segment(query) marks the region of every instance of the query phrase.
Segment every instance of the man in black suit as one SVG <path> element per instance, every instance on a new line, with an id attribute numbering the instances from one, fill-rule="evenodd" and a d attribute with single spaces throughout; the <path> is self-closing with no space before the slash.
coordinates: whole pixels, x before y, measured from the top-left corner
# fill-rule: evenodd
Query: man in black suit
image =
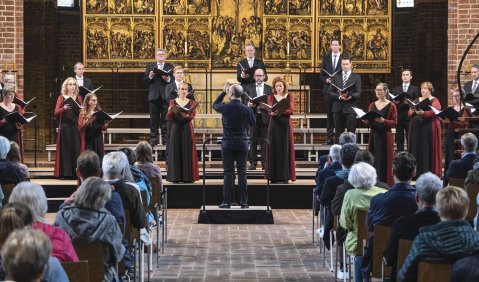
<path id="1" fill-rule="evenodd" d="M 355 133 L 356 125 L 356 114 L 352 108 L 357 106 L 357 102 L 361 94 L 361 76 L 352 72 L 352 60 L 347 56 L 343 55 L 341 62 L 342 71 L 334 76 L 332 83 L 329 88 L 329 95 L 333 102 L 332 110 L 335 130 L 335 142 L 337 143 L 340 135 L 346 128 L 348 132 Z M 344 89 L 344 91 L 339 91 L 338 88 Z"/>
<path id="2" fill-rule="evenodd" d="M 453 160 L 449 165 L 449 167 L 445 173 L 444 182 L 444 186 L 447 186 L 449 178 L 460 178 L 464 179 L 467 177 L 468 171 L 472 169 L 475 161 L 477 157 L 476 151 L 478 143 L 477 137 L 472 133 L 469 132 L 462 135 L 460 140 L 463 148 L 463 151 L 461 159 Z"/>
<path id="3" fill-rule="evenodd" d="M 172 83 L 167 84 L 165 91 L 167 98 L 168 102 L 172 99 L 176 99 L 178 96 L 178 91 L 179 87 L 183 82 L 184 84 L 184 70 L 182 66 L 175 66 L 173 70 L 173 74 L 174 80 Z M 194 94 L 194 90 L 191 84 L 188 84 L 188 91 L 187 98 L 194 100 L 195 100 Z"/>
<path id="4" fill-rule="evenodd" d="M 246 167 L 248 151 L 247 132 L 249 128 L 255 124 L 255 117 L 252 109 L 242 103 L 241 98 L 243 94 L 243 88 L 239 85 L 234 85 L 230 87 L 228 81 L 224 87 L 223 92 L 218 96 L 213 105 L 213 109 L 222 115 L 223 132 L 221 145 L 222 157 L 224 172 L 223 201 L 219 206 L 221 208 L 231 208 L 232 197 L 231 197 L 234 186 L 234 164 L 236 161 L 236 166 L 238 178 L 238 189 L 240 193 L 240 202 L 241 208 L 248 208 L 247 182 L 246 171 Z M 223 100 L 226 95 L 228 90 L 231 103 L 223 103 Z"/>
<path id="5" fill-rule="evenodd" d="M 393 223 L 391 230 L 391 234 L 386 248 L 383 253 L 384 258 L 388 266 L 392 266 L 391 281 L 395 281 L 396 279 L 399 239 L 414 240 L 417 235 L 420 228 L 424 226 L 434 225 L 440 221 L 437 211 L 435 210 L 436 196 L 437 192 L 442 188 L 441 180 L 435 175 L 430 172 L 427 172 L 419 177 L 416 182 L 416 196 L 415 198 L 418 209 L 416 213 L 400 217 Z"/>
<path id="6" fill-rule="evenodd" d="M 464 88 L 465 94 L 469 94 L 470 93 L 474 94 L 475 97 L 478 97 L 477 100 L 479 100 L 479 66 L 478 64 L 476 64 L 471 67 L 471 74 L 472 80 L 464 84 Z"/>
<path id="7" fill-rule="evenodd" d="M 159 134 L 158 127 L 161 126 L 162 144 L 166 144 L 167 129 L 166 118 L 168 107 L 168 101 L 165 89 L 168 83 L 173 82 L 173 65 L 166 62 L 166 53 L 164 49 L 158 48 L 155 54 L 155 62 L 148 63 L 144 74 L 144 81 L 149 84 L 149 91 L 148 98 L 150 113 L 150 145 L 154 146 L 159 143 Z M 154 74 L 154 69 L 161 69 L 169 74 L 160 76 Z"/>
<path id="8" fill-rule="evenodd" d="M 329 95 L 329 88 L 335 73 L 341 71 L 341 63 L 340 44 L 339 39 L 333 39 L 330 44 L 331 52 L 323 57 L 321 70 L 320 75 L 320 79 L 323 83 L 324 109 L 327 115 L 327 144 L 330 145 L 334 144 L 334 124 L 332 110 L 333 101 Z"/>
<path id="9" fill-rule="evenodd" d="M 93 88 L 92 81 L 84 76 L 85 68 L 82 62 L 77 62 L 74 66 L 73 68 L 76 75 L 75 74 L 75 79 L 77 80 L 79 88 L 81 86 L 89 90 L 93 90 Z M 84 92 L 80 92 L 80 94 L 84 100 L 86 95 Z"/>
<path id="10" fill-rule="evenodd" d="M 244 71 L 254 67 L 261 69 L 263 69 L 264 73 L 264 81 L 267 81 L 268 78 L 265 65 L 262 61 L 256 58 L 255 57 L 256 50 L 254 45 L 250 42 L 245 44 L 245 50 L 246 58 L 240 61 L 237 66 L 237 81 L 241 83 L 241 87 L 242 86 L 244 90 L 248 84 L 255 85 L 255 78 Z"/>
<path id="11" fill-rule="evenodd" d="M 256 123 L 250 129 L 250 138 L 254 139 L 259 138 L 267 138 L 267 134 L 269 121 L 269 116 L 267 111 L 259 107 L 259 105 L 248 101 L 248 106 L 253 109 L 256 119 Z M 261 97 L 262 96 L 266 97 L 272 93 L 272 87 L 264 83 L 265 74 L 262 69 L 257 69 L 254 74 L 256 84 L 247 84 L 244 90 L 251 98 Z M 249 158 L 250 164 L 249 170 L 255 170 L 257 165 L 258 158 L 257 155 L 258 151 L 257 147 L 259 143 L 261 146 L 261 162 L 263 170 L 266 164 L 264 164 L 266 153 L 266 145 L 263 141 L 253 140 L 252 139 Z"/>
<path id="12" fill-rule="evenodd" d="M 395 141 L 397 145 L 397 151 L 404 151 L 405 137 L 406 139 L 406 145 L 407 143 L 410 120 L 408 114 L 409 106 L 406 99 L 413 101 L 420 96 L 420 91 L 418 87 L 411 84 L 412 75 L 412 71 L 408 69 L 404 69 L 401 76 L 403 83 L 392 90 L 393 95 L 398 95 L 404 92 L 407 93 L 406 97 L 401 101 L 392 100 L 395 104 L 397 108 L 397 112 L 398 120 L 396 128 Z"/>

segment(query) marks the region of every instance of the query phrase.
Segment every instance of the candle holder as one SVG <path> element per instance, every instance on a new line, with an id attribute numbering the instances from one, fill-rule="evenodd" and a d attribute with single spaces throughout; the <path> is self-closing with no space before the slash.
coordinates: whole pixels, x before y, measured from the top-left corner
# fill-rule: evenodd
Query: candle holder
<path id="1" fill-rule="evenodd" d="M 465 70 L 463 72 L 461 69 L 460 75 L 466 76 L 466 77 L 470 76 L 471 72 L 471 66 L 469 62 L 467 62 L 465 66 Z"/>
<path id="2" fill-rule="evenodd" d="M 286 56 L 286 68 L 284 70 L 285 75 L 284 76 L 284 80 L 287 85 L 293 85 L 293 82 L 291 73 L 290 62 L 290 57 L 291 57 L 288 53 Z"/>

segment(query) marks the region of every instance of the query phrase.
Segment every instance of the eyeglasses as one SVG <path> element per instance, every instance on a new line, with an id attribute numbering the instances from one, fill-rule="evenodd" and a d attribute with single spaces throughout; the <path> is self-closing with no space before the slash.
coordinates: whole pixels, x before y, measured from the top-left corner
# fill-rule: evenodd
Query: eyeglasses
<path id="1" fill-rule="evenodd" d="M 69 83 L 66 85 L 71 85 L 76 86 L 76 84 L 74 83 Z"/>

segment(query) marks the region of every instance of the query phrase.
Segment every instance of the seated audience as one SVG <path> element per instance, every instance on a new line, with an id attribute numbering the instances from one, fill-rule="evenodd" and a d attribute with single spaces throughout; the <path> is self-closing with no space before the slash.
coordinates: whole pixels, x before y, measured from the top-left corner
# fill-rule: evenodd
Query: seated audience
<path id="1" fill-rule="evenodd" d="M 29 275 L 28 272 L 41 276 L 41 281 L 69 281 L 66 274 L 57 258 L 51 256 L 51 244 L 46 235 L 34 236 L 39 239 L 38 242 L 48 242 L 46 248 L 46 259 L 40 259 L 34 256 L 33 253 L 26 251 L 27 243 L 23 241 L 21 236 L 16 237 L 19 234 L 14 231 L 28 230 L 32 223 L 32 215 L 30 209 L 22 203 L 8 203 L 0 212 L 0 247 L 2 251 L 2 255 L 0 269 L 0 281 L 4 281 L 6 278 L 19 280 L 17 275 Z M 43 274 L 29 268 L 17 269 L 16 263 L 22 261 L 32 259 L 41 265 L 37 268 L 43 267 Z M 41 235 L 42 231 L 31 231 Z M 26 273 L 21 274 L 22 271 Z M 29 241 L 28 243 L 33 243 Z"/>
<path id="2" fill-rule="evenodd" d="M 147 204 L 149 205 L 151 192 L 152 188 L 151 187 L 151 183 L 142 171 L 138 169 L 135 165 L 136 159 L 136 152 L 129 148 L 123 148 L 118 151 L 122 151 L 126 155 L 131 176 L 131 180 L 129 174 L 128 177 L 124 174 L 125 179 L 132 181 L 138 187 L 140 192 L 145 192 L 147 200 Z"/>
<path id="3" fill-rule="evenodd" d="M 345 144 L 349 143 L 353 143 L 356 144 L 356 136 L 354 133 L 350 132 L 343 132 L 340 136 L 338 142 L 339 145 L 342 146 Z M 319 170 L 323 169 L 327 164 L 328 166 L 328 154 L 324 155 L 319 156 L 318 169 Z"/>
<path id="4" fill-rule="evenodd" d="M 30 182 L 21 182 L 14 188 L 9 199 L 9 203 L 20 203 L 29 207 L 33 218 L 33 228 L 43 231 L 50 239 L 52 244 L 52 255 L 62 262 L 73 262 L 78 261 L 78 257 L 69 237 L 63 229 L 55 227 L 47 223 L 45 217 L 48 207 L 47 199 L 44 190 L 40 185 Z"/>
<path id="5" fill-rule="evenodd" d="M 26 180 L 22 171 L 22 170 L 15 166 L 11 163 L 7 161 L 7 155 L 10 150 L 11 144 L 10 146 L 10 141 L 6 138 L 0 135 L 0 184 L 13 184 L 15 185 L 21 182 Z M 3 199 L 3 193 L 1 193 L 0 197 L 0 203 Z"/>
<path id="6" fill-rule="evenodd" d="M 321 169 L 318 168 L 315 178 L 316 186 L 315 190 L 315 194 L 317 198 L 316 210 L 319 211 L 319 196 L 321 193 L 325 180 L 330 177 L 335 175 L 336 171 L 343 169 L 340 162 L 340 157 L 341 145 L 331 145 L 328 156 L 328 165 Z"/>
<path id="7" fill-rule="evenodd" d="M 64 229 L 73 241 L 78 238 L 85 238 L 92 242 L 102 242 L 104 246 L 104 257 L 105 281 L 118 281 L 118 277 L 116 269 L 116 264 L 122 259 L 125 252 L 125 248 L 122 244 L 122 233 L 114 217 L 104 207 L 111 197 L 111 190 L 110 185 L 100 178 L 96 177 L 90 177 L 83 182 L 79 189 L 72 206 L 66 207 L 58 211 L 54 224 Z"/>
<path id="8" fill-rule="evenodd" d="M 473 167 L 474 162 L 477 157 L 476 148 L 477 150 L 478 141 L 475 135 L 471 133 L 466 133 L 462 135 L 460 140 L 463 151 L 461 159 L 451 161 L 447 170 L 445 174 L 444 181 L 444 186 L 447 186 L 449 178 L 466 178 L 467 174 Z"/>
<path id="9" fill-rule="evenodd" d="M 47 280 L 42 278 L 46 273 L 50 272 L 49 265 L 51 244 L 47 236 L 40 231 L 29 229 L 19 229 L 12 232 L 5 242 L 2 249 L 2 264 L 5 269 L 6 275 L 5 279 L 13 281 L 69 281 L 61 265 L 56 261 L 55 266 L 58 270 L 58 276 L 49 276 L 53 279 L 63 279 L 61 280 Z"/>
<path id="10" fill-rule="evenodd" d="M 136 161 L 135 166 L 143 172 L 148 178 L 159 177 L 160 179 L 160 184 L 162 181 L 161 170 L 159 166 L 158 166 L 153 163 L 152 148 L 149 143 L 145 141 L 138 142 L 136 149 Z"/>
<path id="11" fill-rule="evenodd" d="M 420 260 L 438 263 L 453 263 L 460 259 L 473 254 L 479 253 L 479 232 L 476 232 L 465 219 L 468 209 L 469 200 L 466 192 L 459 187 L 449 186 L 439 191 L 436 196 L 436 208 L 442 221 L 434 225 L 422 227 L 417 235 L 401 269 L 398 274 L 398 281 L 417 281 L 417 267 Z"/>
<path id="12" fill-rule="evenodd" d="M 15 142 L 14 141 L 10 141 L 10 149 L 7 155 L 7 159 L 10 163 L 10 164 L 16 168 L 17 168 L 22 172 L 24 179 L 29 179 L 30 177 L 29 173 L 28 168 L 25 164 L 21 163 L 21 154 L 19 145 Z"/>
<path id="13" fill-rule="evenodd" d="M 452 272 L 451 274 L 450 281 L 475 282 L 479 281 L 479 267 L 479 253 L 475 253 L 477 254 L 470 255 L 459 260 L 455 262 L 452 268 Z"/>
<path id="14" fill-rule="evenodd" d="M 324 233 L 323 239 L 328 249 L 330 244 L 329 239 L 329 233 L 333 225 L 334 217 L 331 210 L 331 202 L 334 197 L 336 190 L 337 186 L 341 185 L 348 177 L 350 169 L 354 162 L 355 155 L 359 148 L 356 144 L 352 143 L 348 143 L 343 145 L 340 152 L 340 161 L 342 166 L 341 170 L 336 171 L 335 175 L 326 179 L 324 183 L 323 188 L 319 197 L 321 205 L 324 207 L 325 214 Z"/>
<path id="15" fill-rule="evenodd" d="M 395 221 L 391 229 L 391 234 L 386 248 L 384 251 L 384 258 L 387 263 L 387 265 L 392 267 L 391 277 L 391 281 L 396 281 L 398 248 L 400 239 L 413 240 L 417 235 L 420 227 L 436 224 L 440 219 L 435 209 L 436 197 L 437 192 L 442 188 L 442 182 L 438 176 L 430 172 L 426 173 L 421 175 L 416 181 L 416 203 L 418 207 L 418 211 L 414 214 L 400 217 Z"/>
<path id="16" fill-rule="evenodd" d="M 340 223 L 341 227 L 348 231 L 345 243 L 345 247 L 348 254 L 355 256 L 355 261 L 359 263 L 356 268 L 356 262 L 355 265 L 355 269 L 360 269 L 360 264 L 362 260 L 357 255 L 357 245 L 358 225 L 357 218 L 358 210 L 368 210 L 370 205 L 371 198 L 376 195 L 386 192 L 388 190 L 374 186 L 377 181 L 377 176 L 375 168 L 369 164 L 364 162 L 360 162 L 352 166 L 352 167 L 348 177 L 348 182 L 355 188 L 346 192 L 342 206 L 339 223 Z"/>
<path id="17" fill-rule="evenodd" d="M 402 216 L 414 214 L 418 208 L 416 204 L 416 190 L 411 184 L 411 179 L 415 176 L 416 170 L 416 159 L 410 152 L 400 152 L 393 158 L 393 176 L 396 183 L 385 193 L 377 195 L 371 199 L 371 203 L 367 215 L 366 221 L 370 235 L 362 264 L 362 274 L 365 279 L 368 279 L 372 268 L 372 263 L 374 227 L 376 225 L 392 226 L 397 219 Z"/>

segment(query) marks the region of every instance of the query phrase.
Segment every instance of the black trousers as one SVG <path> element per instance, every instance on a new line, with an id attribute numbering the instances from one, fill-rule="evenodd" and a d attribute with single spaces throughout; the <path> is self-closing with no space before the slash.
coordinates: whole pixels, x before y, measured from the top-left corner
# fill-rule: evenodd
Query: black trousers
<path id="1" fill-rule="evenodd" d="M 261 147 L 261 156 L 260 160 L 263 165 L 265 161 L 266 151 L 266 142 L 263 140 L 254 140 L 258 138 L 266 139 L 268 131 L 268 124 L 263 124 L 261 114 L 256 114 L 256 122 L 254 126 L 250 128 L 250 138 L 252 138 L 251 145 L 249 153 L 249 160 L 251 164 L 257 164 L 258 159 L 257 154 L 258 156 L 258 145 L 262 146 Z"/>
<path id="2" fill-rule="evenodd" d="M 408 141 L 408 136 L 409 130 L 410 120 L 398 120 L 396 128 L 395 141 L 397 145 L 397 151 L 404 151 L 405 146 L 403 145 L 405 144 L 404 137 L 406 137 L 406 145 Z"/>
<path id="3" fill-rule="evenodd" d="M 168 103 L 160 99 L 156 99 L 158 100 L 149 101 L 150 117 L 150 143 L 159 144 L 159 127 L 161 127 L 162 144 L 166 144 L 167 138 L 167 126 L 166 117 L 168 109 Z"/>
<path id="4" fill-rule="evenodd" d="M 332 109 L 333 101 L 330 97 L 327 92 L 325 94 L 323 91 L 324 102 L 323 106 L 325 112 L 327 116 L 327 139 L 328 141 L 333 139 L 334 137 L 334 123 Z"/>
<path id="5" fill-rule="evenodd" d="M 335 128 L 335 143 L 338 143 L 339 138 L 340 134 L 344 132 L 345 128 L 349 132 L 355 133 L 356 125 L 357 123 L 355 114 L 347 114 L 340 112 L 336 112 L 332 114 L 334 115 L 333 116 Z"/>

